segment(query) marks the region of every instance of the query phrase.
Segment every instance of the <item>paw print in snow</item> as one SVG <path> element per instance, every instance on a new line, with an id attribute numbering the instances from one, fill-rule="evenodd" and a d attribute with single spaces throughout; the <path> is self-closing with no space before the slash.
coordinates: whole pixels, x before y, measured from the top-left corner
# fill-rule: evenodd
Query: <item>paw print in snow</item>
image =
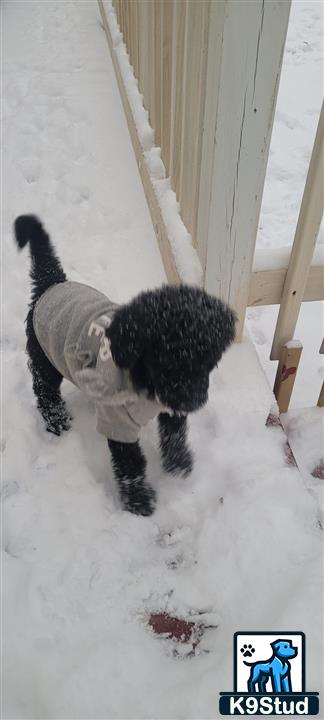
<path id="1" fill-rule="evenodd" d="M 255 652 L 255 648 L 250 644 L 244 644 L 243 647 L 240 648 L 240 650 L 243 655 L 243 657 L 252 657 L 253 653 Z"/>

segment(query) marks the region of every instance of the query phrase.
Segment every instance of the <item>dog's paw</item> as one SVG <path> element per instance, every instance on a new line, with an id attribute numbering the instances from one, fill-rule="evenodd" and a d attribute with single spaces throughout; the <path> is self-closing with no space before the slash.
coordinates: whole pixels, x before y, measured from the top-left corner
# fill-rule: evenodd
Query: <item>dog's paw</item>
<path id="1" fill-rule="evenodd" d="M 69 421 L 65 421 L 61 423 L 54 422 L 56 423 L 48 422 L 46 424 L 46 431 L 57 436 L 60 436 L 64 431 L 68 431 L 71 427 L 71 423 Z"/>
<path id="2" fill-rule="evenodd" d="M 154 490 L 150 486 L 143 484 L 139 485 L 134 483 L 134 485 L 130 485 L 127 491 L 123 491 L 121 495 L 122 504 L 124 509 L 136 515 L 149 516 L 154 513 L 156 505 L 156 495 Z"/>
<path id="3" fill-rule="evenodd" d="M 172 452 L 165 454 L 162 460 L 163 469 L 170 474 L 179 475 L 183 477 L 187 477 L 192 471 L 193 467 L 193 456 L 191 452 L 188 448 L 182 448 L 180 452 Z"/>
<path id="4" fill-rule="evenodd" d="M 71 427 L 71 422 L 72 418 L 67 411 L 66 408 L 56 408 L 53 412 L 45 414 L 47 415 L 44 418 L 47 432 L 60 436 L 63 431 L 68 431 Z"/>
<path id="5" fill-rule="evenodd" d="M 250 644 L 244 644 L 243 647 L 240 648 L 240 651 L 243 655 L 243 657 L 252 657 L 253 653 L 255 652 L 255 648 Z"/>

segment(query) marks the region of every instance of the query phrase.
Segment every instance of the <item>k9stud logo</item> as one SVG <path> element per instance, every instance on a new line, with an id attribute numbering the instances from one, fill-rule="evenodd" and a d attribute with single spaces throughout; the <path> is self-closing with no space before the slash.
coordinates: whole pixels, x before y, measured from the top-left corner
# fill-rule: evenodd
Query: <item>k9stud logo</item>
<path id="1" fill-rule="evenodd" d="M 220 714 L 225 715 L 316 715 L 319 711 L 318 693 L 305 691 L 305 635 L 301 632 L 264 631 L 266 632 L 237 632 L 234 636 L 234 693 L 221 693 L 220 704 Z"/>

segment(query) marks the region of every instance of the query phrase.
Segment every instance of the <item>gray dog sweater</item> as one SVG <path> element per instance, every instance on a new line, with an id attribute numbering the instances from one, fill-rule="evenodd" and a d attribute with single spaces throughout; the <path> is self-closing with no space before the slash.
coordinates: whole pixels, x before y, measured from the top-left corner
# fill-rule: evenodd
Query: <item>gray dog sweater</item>
<path id="1" fill-rule="evenodd" d="M 83 391 L 95 402 L 97 418 L 97 430 L 111 440 L 129 443 L 137 441 L 141 427 L 161 412 L 167 410 L 156 400 L 148 399 L 144 392 L 137 392 L 132 383 L 129 371 L 118 368 L 112 358 L 109 341 L 104 331 L 109 326 L 117 306 L 104 295 L 93 288 L 80 283 L 67 281 L 50 287 L 36 303 L 33 315 L 33 322 L 36 336 L 45 354 L 54 367 L 67 379 Z"/>

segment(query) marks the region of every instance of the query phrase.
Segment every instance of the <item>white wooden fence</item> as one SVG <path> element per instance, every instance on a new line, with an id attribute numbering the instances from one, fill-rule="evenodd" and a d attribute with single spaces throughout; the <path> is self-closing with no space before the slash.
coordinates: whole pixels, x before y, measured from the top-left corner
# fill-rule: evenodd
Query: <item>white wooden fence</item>
<path id="1" fill-rule="evenodd" d="M 307 300 L 324 299 L 323 275 L 322 268 L 310 266 L 323 210 L 323 110 L 320 119 L 289 265 L 271 270 L 259 268 L 253 272 L 255 244 L 290 7 L 290 0 L 149 0 L 112 0 L 116 16 L 155 136 L 155 143 L 160 146 L 163 161 L 180 205 L 181 215 L 199 255 L 206 289 L 230 303 L 239 315 L 237 337 L 241 338 L 247 305 L 280 304 L 280 310 L 270 358 L 280 360 L 275 391 L 283 382 L 282 367 L 288 356 L 284 346 L 293 336 L 301 302 Z M 166 230 L 148 174 L 120 73 L 103 1 L 98 0 L 103 22 L 109 43 L 136 155 L 167 275 L 171 283 L 179 281 Z"/>

